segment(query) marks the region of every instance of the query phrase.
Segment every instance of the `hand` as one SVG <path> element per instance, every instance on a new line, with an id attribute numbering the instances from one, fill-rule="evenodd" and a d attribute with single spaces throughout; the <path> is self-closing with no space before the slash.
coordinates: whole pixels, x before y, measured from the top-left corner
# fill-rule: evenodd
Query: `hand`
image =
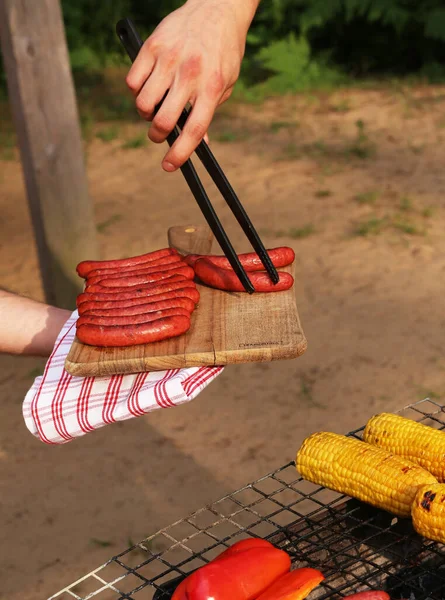
<path id="1" fill-rule="evenodd" d="M 184 107 L 189 101 L 193 108 L 181 134 L 164 158 L 162 165 L 165 171 L 175 171 L 187 160 L 207 133 L 216 108 L 229 98 L 240 71 L 241 62 L 244 54 L 247 32 L 259 0 L 189 0 L 186 4 L 165 18 L 145 43 L 127 76 L 127 84 L 136 98 L 136 106 L 140 115 L 151 123 L 148 136 L 153 142 L 160 143 L 165 141 L 169 133 L 173 130 Z M 154 116 L 154 108 L 162 99 L 167 90 L 169 91 L 159 112 Z"/>

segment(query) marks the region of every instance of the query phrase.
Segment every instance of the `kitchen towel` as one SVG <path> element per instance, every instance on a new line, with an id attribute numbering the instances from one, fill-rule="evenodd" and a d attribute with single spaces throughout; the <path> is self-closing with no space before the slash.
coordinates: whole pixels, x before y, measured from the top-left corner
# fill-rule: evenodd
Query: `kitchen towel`
<path id="1" fill-rule="evenodd" d="M 60 332 L 53 351 L 45 367 L 43 375 L 36 378 L 23 403 L 23 414 L 26 425 L 31 433 L 47 444 L 63 444 L 111 423 L 140 416 L 157 409 L 174 407 L 192 400 L 222 372 L 223 367 L 198 367 L 125 375 L 116 375 L 105 377 L 90 377 L 84 378 L 70 375 L 64 368 L 65 359 L 75 336 L 75 324 L 79 314 L 75 310 Z"/>

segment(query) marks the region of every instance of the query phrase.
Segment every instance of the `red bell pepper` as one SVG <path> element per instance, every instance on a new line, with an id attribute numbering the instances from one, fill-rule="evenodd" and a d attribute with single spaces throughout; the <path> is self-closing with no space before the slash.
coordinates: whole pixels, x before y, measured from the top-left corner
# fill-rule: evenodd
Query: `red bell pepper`
<path id="1" fill-rule="evenodd" d="M 248 550 L 233 553 L 223 558 L 219 558 L 200 568 L 186 578 L 177 588 L 172 596 L 172 600 L 254 600 L 275 581 L 290 570 L 291 561 L 289 555 L 285 552 L 275 548 L 253 547 Z"/>
<path id="2" fill-rule="evenodd" d="M 383 591 L 376 591 L 372 590 L 370 591 L 366 591 L 351 595 L 345 598 L 344 600 L 391 600 L 389 595 Z"/>
<path id="3" fill-rule="evenodd" d="M 324 578 L 320 571 L 310 568 L 300 568 L 288 573 L 281 577 L 261 594 L 257 600 L 304 600 L 314 588 L 318 586 Z"/>
<path id="4" fill-rule="evenodd" d="M 263 548 L 274 549 L 275 547 L 269 542 L 263 539 L 259 538 L 250 538 L 239 541 L 228 548 L 215 558 L 212 562 L 216 561 L 241 552 L 255 548 Z"/>

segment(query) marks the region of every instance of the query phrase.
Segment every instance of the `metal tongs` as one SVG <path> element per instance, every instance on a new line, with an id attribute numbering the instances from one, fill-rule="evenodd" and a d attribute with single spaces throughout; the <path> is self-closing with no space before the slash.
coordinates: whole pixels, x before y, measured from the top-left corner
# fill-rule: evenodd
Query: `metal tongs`
<path id="1" fill-rule="evenodd" d="M 206 142 L 203 140 L 196 149 L 196 153 L 218 188 L 260 259 L 271 279 L 275 285 L 279 280 L 279 276 L 259 236 L 240 201 Z M 245 271 L 215 211 L 191 160 L 186 161 L 181 170 L 210 228 L 237 276 L 248 293 L 253 293 L 255 289 Z M 127 18 L 118 22 L 116 26 L 116 32 L 132 62 L 136 59 L 143 43 L 132 21 Z M 171 147 L 180 134 L 178 130 L 183 128 L 187 120 L 190 110 L 184 108 L 176 126 L 166 139 Z M 162 100 L 155 108 L 155 114 L 162 104 Z"/>

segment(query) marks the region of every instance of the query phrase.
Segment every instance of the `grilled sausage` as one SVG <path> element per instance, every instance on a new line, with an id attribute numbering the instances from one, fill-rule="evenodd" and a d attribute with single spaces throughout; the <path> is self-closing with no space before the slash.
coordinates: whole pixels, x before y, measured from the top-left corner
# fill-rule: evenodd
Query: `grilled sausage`
<path id="1" fill-rule="evenodd" d="M 198 259 L 195 264 L 195 270 L 196 274 L 202 282 L 211 287 L 225 291 L 244 292 L 245 290 L 242 284 L 233 270 L 223 269 L 215 265 L 206 259 Z M 291 288 L 294 282 L 293 278 L 289 273 L 283 272 L 279 272 L 279 281 L 276 285 L 271 281 L 269 275 L 265 272 L 253 272 L 248 276 L 257 292 L 277 292 L 287 290 Z"/>
<path id="2" fill-rule="evenodd" d="M 168 317 L 147 323 L 135 325 L 117 326 L 103 326 L 87 324 L 79 326 L 76 333 L 78 339 L 83 343 L 89 345 L 103 347 L 125 347 L 156 342 L 175 337 L 186 333 L 190 327 L 190 318 L 185 316 L 176 316 Z"/>
<path id="3" fill-rule="evenodd" d="M 76 323 L 76 327 L 79 327 L 85 324 L 90 324 L 102 326 L 120 326 L 135 325 L 155 321 L 162 318 L 174 316 L 183 316 L 190 317 L 190 312 L 183 308 L 177 307 L 143 314 L 126 316 L 104 316 L 84 315 L 79 317 Z"/>
<path id="4" fill-rule="evenodd" d="M 103 268 L 95 269 L 87 273 L 87 277 L 94 277 L 99 275 L 108 276 L 112 276 L 124 274 L 132 274 L 136 271 L 148 267 L 159 266 L 163 267 L 170 264 L 183 261 L 182 257 L 178 254 L 172 254 L 174 255 L 162 257 L 159 259 L 149 261 L 131 266 L 110 268 Z"/>
<path id="5" fill-rule="evenodd" d="M 281 268 L 286 266 L 292 264 L 295 259 L 295 253 L 293 249 L 288 247 L 279 247 L 267 251 L 272 262 L 276 268 Z M 184 261 L 193 268 L 197 260 L 204 258 L 221 268 L 230 269 L 232 268 L 226 256 L 203 255 L 191 254 L 184 257 Z M 264 271 L 265 268 L 257 253 L 247 253 L 237 255 L 242 265 L 247 272 L 260 271 Z"/>
<path id="6" fill-rule="evenodd" d="M 195 308 L 195 303 L 190 298 L 184 297 L 173 297 L 170 299 L 154 302 L 147 302 L 141 303 L 141 299 L 138 300 L 139 304 L 134 304 L 133 301 L 114 302 L 107 302 L 103 303 L 97 302 L 86 302 L 80 305 L 79 310 L 79 315 L 110 316 L 128 316 L 142 314 L 170 308 L 180 307 L 186 309 L 190 314 Z M 111 305 L 115 304 L 116 306 L 103 307 L 104 304 Z M 130 302 L 127 306 L 120 306 L 124 304 Z"/>
<path id="7" fill-rule="evenodd" d="M 106 268 L 114 268 L 131 267 L 139 264 L 148 262 L 153 260 L 157 260 L 163 257 L 177 254 L 177 250 L 170 248 L 166 248 L 134 257 L 104 261 L 83 261 L 77 265 L 77 273 L 82 277 L 86 277 L 89 272 L 95 269 Z"/>
<path id="8" fill-rule="evenodd" d="M 172 298 L 172 293 L 175 292 L 180 296 L 185 296 L 197 303 L 200 297 L 199 293 L 194 282 L 189 280 L 172 281 L 168 280 L 170 282 L 157 286 L 144 286 L 143 289 L 135 290 L 129 290 L 125 287 L 125 292 L 116 293 L 91 293 L 85 292 L 79 295 L 77 299 L 77 306 L 79 307 L 86 302 L 112 302 L 114 303 L 127 301 L 138 302 L 155 301 L 166 300 Z"/>
<path id="9" fill-rule="evenodd" d="M 188 273 L 190 268 L 184 261 L 180 261 L 172 263 L 161 265 L 150 266 L 128 272 L 125 270 L 121 270 L 120 272 L 109 275 L 104 275 L 104 274 L 93 276 L 89 274 L 86 280 L 88 285 L 95 285 L 103 281 L 111 281 L 117 279 L 122 280 L 126 280 L 130 278 L 146 275 L 170 272 L 171 275 L 178 274 L 184 274 L 180 272 L 184 268 L 186 268 Z"/>
<path id="10" fill-rule="evenodd" d="M 188 279 L 192 280 L 195 274 L 192 268 L 188 266 L 186 266 L 164 271 L 157 271 L 153 273 L 147 273 L 143 275 L 129 276 L 125 276 L 113 278 L 106 278 L 94 284 L 91 284 L 91 288 L 100 285 L 106 288 L 123 288 L 151 284 L 168 278 L 177 275 L 181 275 Z"/>

